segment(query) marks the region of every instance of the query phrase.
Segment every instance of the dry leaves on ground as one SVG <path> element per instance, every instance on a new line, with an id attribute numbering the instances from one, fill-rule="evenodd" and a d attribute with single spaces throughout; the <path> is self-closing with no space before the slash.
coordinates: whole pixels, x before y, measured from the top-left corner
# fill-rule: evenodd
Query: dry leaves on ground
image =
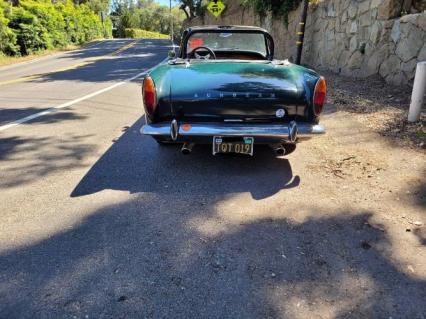
<path id="1" fill-rule="evenodd" d="M 398 144 L 422 149 L 426 149 L 426 117 L 423 113 L 419 122 L 413 123 L 407 122 L 407 116 L 410 103 L 411 93 L 411 87 L 396 87 L 388 84 L 378 77 L 372 77 L 364 79 L 356 79 L 330 73 L 326 73 L 329 89 L 328 97 L 328 102 L 334 106 L 339 111 L 345 111 L 359 114 L 358 118 L 363 121 L 366 125 L 382 135 L 394 139 Z"/>

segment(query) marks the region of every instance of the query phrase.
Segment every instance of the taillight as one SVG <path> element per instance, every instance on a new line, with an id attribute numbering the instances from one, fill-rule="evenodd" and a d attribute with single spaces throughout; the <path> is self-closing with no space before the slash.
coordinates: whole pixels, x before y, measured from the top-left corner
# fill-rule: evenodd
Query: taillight
<path id="1" fill-rule="evenodd" d="M 314 112 L 316 116 L 320 115 L 323 110 L 324 105 L 326 101 L 326 82 L 324 77 L 320 77 L 315 87 L 314 94 L 313 102 L 314 106 Z"/>
<path id="2" fill-rule="evenodd" d="M 153 115 L 156 105 L 156 93 L 155 86 L 153 80 L 149 77 L 145 77 L 144 81 L 143 82 L 143 100 L 146 112 L 149 114 L 147 115 Z"/>

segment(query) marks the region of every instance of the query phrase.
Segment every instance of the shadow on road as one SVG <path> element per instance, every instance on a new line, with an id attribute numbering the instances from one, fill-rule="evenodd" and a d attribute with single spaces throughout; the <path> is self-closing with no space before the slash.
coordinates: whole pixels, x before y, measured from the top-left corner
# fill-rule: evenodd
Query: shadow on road
<path id="1" fill-rule="evenodd" d="M 24 184 L 31 183 L 55 172 L 62 171 L 85 166 L 82 161 L 89 152 L 93 151 L 94 146 L 85 142 L 90 135 L 72 134 L 65 137 L 25 137 L 13 136 L 0 138 L 0 158 L 1 162 L 0 171 L 0 189 L 7 189 L 13 187 L 22 187 Z M 45 117 L 41 119 L 47 120 L 50 117 Z"/>
<path id="2" fill-rule="evenodd" d="M 73 50 L 68 52 L 63 55 L 63 58 L 81 58 L 86 59 L 106 55 L 110 55 L 125 46 L 130 44 L 136 40 L 133 39 L 117 39 L 102 41 L 97 41 L 99 42 L 77 50 Z M 145 50 L 152 47 L 165 49 L 163 50 L 169 49 L 170 45 L 171 45 L 169 40 L 147 39 L 139 39 L 135 45 L 131 48 L 114 55 L 117 56 L 124 55 L 130 52 L 135 52 L 134 48 L 137 48 L 137 52 L 141 52 L 141 50 Z"/>
<path id="3" fill-rule="evenodd" d="M 118 190 L 133 193 L 125 201 L 86 212 L 87 217 L 71 227 L 29 244 L 0 252 L 0 318 L 245 318 L 426 318 L 426 281 L 418 274 L 407 274 L 405 265 L 398 264 L 388 232 L 372 226 L 374 211 L 343 209 L 326 212 L 308 200 L 300 205 L 306 213 L 297 221 L 288 217 L 290 208 L 278 202 L 276 206 L 266 204 L 260 217 L 229 213 L 217 206 L 238 203 L 235 199 L 243 193 L 250 193 L 255 200 L 266 199 L 285 189 L 298 187 L 301 181 L 300 176 L 294 176 L 289 160 L 275 158 L 269 149 L 259 150 L 254 158 L 238 157 L 213 157 L 209 147 L 196 147 L 190 157 L 181 155 L 178 146 L 160 147 L 152 139 L 140 136 L 139 130 L 143 123 L 142 118 L 130 127 L 90 169 L 74 189 L 68 204 L 89 209 L 90 195 L 79 202 L 75 198 L 106 190 Z M 24 139 L 11 137 L 1 143 L 0 159 L 10 163 L 17 156 L 31 156 L 36 161 L 25 163 L 26 167 L 10 166 L 13 173 L 25 171 L 25 176 L 3 187 L 17 186 L 56 170 L 63 171 L 77 166 L 84 167 L 82 161 L 95 145 L 84 144 L 87 136 L 75 135 L 65 137 Z M 416 233 L 419 239 L 424 241 L 424 235 Z"/>
<path id="4" fill-rule="evenodd" d="M 178 194 L 183 197 L 197 195 L 210 196 L 249 192 L 254 199 L 262 199 L 273 195 L 283 189 L 297 187 L 300 182 L 299 176 L 293 176 L 291 166 L 288 160 L 275 158 L 268 147 L 258 148 L 256 154 L 253 158 L 245 157 L 213 157 L 210 147 L 196 146 L 190 156 L 185 156 L 180 153 L 180 145 L 159 146 L 152 138 L 142 136 L 139 131 L 145 121 L 141 118 L 132 127 L 128 128 L 121 138 L 97 161 L 72 192 L 71 196 L 76 197 L 95 193 L 107 189 L 127 191 L 135 193 Z"/>
<path id="5" fill-rule="evenodd" d="M 170 45 L 167 41 L 153 40 L 156 44 L 151 46 L 140 40 L 138 44 L 116 55 L 110 56 L 98 56 L 94 53 L 90 53 L 93 49 L 89 49 L 78 51 L 73 51 L 66 56 L 69 58 L 89 58 L 85 61 L 90 63 L 72 69 L 44 74 L 30 82 L 38 83 L 60 81 L 87 82 L 99 82 L 122 81 L 132 77 L 139 73 L 152 67 L 159 63 L 166 57 L 170 49 Z M 101 58 L 91 62 L 90 57 Z"/>
<path id="6" fill-rule="evenodd" d="M 104 41 L 98 41 L 87 46 L 77 50 L 73 50 L 65 53 L 63 57 L 66 58 L 90 58 L 105 54 L 105 52 L 112 52 L 130 43 L 134 40 L 130 39 L 119 39 L 110 40 L 112 39 Z"/>
<path id="7" fill-rule="evenodd" d="M 50 108 L 37 108 L 33 107 L 21 108 L 10 108 L 0 109 L 0 126 L 5 125 L 15 120 L 24 118 L 24 117 L 48 110 Z M 83 119 L 86 117 L 76 114 L 68 109 L 66 110 L 57 110 L 57 112 L 53 112 L 31 120 L 31 123 L 41 123 L 46 124 L 53 123 L 61 121 L 76 120 Z"/>
<path id="8" fill-rule="evenodd" d="M 407 276 L 389 260 L 391 245 L 385 233 L 367 225 L 372 212 L 341 211 L 335 216 L 308 219 L 300 224 L 285 218 L 251 220 L 233 227 L 215 236 L 207 236 L 198 230 L 196 226 L 189 227 L 188 221 L 197 217 L 207 220 L 215 217 L 214 206 L 181 210 L 182 203 L 177 196 L 161 195 L 151 201 L 133 200 L 98 210 L 76 227 L 29 246 L 2 253 L 0 257 L 0 318 L 83 318 L 87 315 L 93 318 L 316 318 L 425 318 L 426 281 Z M 162 209 L 162 201 L 175 200 L 176 208 L 173 212 Z M 312 213 L 319 213 L 315 207 Z"/>

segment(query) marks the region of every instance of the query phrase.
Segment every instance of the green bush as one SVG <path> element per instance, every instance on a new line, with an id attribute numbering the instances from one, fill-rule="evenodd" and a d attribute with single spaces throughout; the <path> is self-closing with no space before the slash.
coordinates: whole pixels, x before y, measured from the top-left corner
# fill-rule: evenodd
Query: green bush
<path id="1" fill-rule="evenodd" d="M 0 0 L 0 54 L 15 55 L 19 54 L 19 48 L 16 44 L 16 36 L 12 29 L 8 25 L 10 20 L 6 18 L 4 13 L 7 9 L 7 5 L 4 1 Z"/>
<path id="2" fill-rule="evenodd" d="M 126 28 L 124 31 L 124 36 L 128 38 L 139 38 L 158 39 L 170 39 L 170 35 L 163 34 L 156 32 L 148 31 L 140 29 L 134 28 Z"/>
<path id="3" fill-rule="evenodd" d="M 39 20 L 35 15 L 21 7 L 13 8 L 13 12 L 10 18 L 9 27 L 15 32 L 17 39 L 17 43 L 20 49 L 20 52 L 23 56 L 34 52 L 52 47 L 49 42 L 48 32 L 46 28 L 42 26 Z"/>
<path id="4" fill-rule="evenodd" d="M 111 17 L 114 27 L 114 37 L 127 37 L 125 29 L 138 29 L 153 32 L 157 32 L 164 35 L 171 35 L 171 22 L 173 22 L 174 39 L 179 39 L 185 15 L 183 11 L 176 6 L 172 8 L 171 15 L 168 6 L 165 6 L 151 0 L 139 0 L 135 1 L 115 1 L 111 13 Z M 142 34 L 142 37 L 147 37 L 147 34 Z M 130 36 L 136 36 L 131 33 Z"/>
<path id="5" fill-rule="evenodd" d="M 37 18 L 41 30 L 45 48 L 49 48 L 62 47 L 67 44 L 66 39 L 66 35 L 64 31 L 65 25 L 63 16 L 51 2 L 47 2 L 39 1 L 41 2 L 31 1 L 20 1 L 21 5 L 25 10 L 33 15 Z"/>
<path id="6" fill-rule="evenodd" d="M 97 38 L 111 37 L 112 26 L 110 18 L 105 19 L 103 26 L 100 16 L 93 11 L 86 4 L 76 5 L 70 0 L 66 0 L 55 2 L 48 0 L 21 0 L 18 7 L 12 7 L 3 0 L 0 0 L 0 52 L 7 55 L 26 55 L 40 50 L 65 47 L 70 44 L 81 44 Z"/>

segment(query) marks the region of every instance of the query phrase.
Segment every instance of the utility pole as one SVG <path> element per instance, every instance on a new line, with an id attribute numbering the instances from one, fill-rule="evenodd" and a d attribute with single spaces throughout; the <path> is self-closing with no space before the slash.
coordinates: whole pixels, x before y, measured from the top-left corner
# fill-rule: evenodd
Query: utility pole
<path id="1" fill-rule="evenodd" d="M 103 33 L 105 39 L 107 36 L 105 24 L 105 13 L 106 12 L 102 11 L 100 13 L 102 25 L 103 27 Z"/>
<path id="2" fill-rule="evenodd" d="M 303 47 L 304 39 L 305 27 L 307 19 L 309 0 L 303 0 L 303 5 L 301 17 L 301 21 L 299 23 L 299 30 L 297 33 L 298 39 L 296 43 L 297 47 L 296 64 L 300 65 L 302 56 Z"/>
<path id="3" fill-rule="evenodd" d="M 174 51 L 174 49 L 174 21 L 172 11 L 172 0 L 170 0 L 170 12 L 171 28 L 171 40 L 173 48 Z"/>

